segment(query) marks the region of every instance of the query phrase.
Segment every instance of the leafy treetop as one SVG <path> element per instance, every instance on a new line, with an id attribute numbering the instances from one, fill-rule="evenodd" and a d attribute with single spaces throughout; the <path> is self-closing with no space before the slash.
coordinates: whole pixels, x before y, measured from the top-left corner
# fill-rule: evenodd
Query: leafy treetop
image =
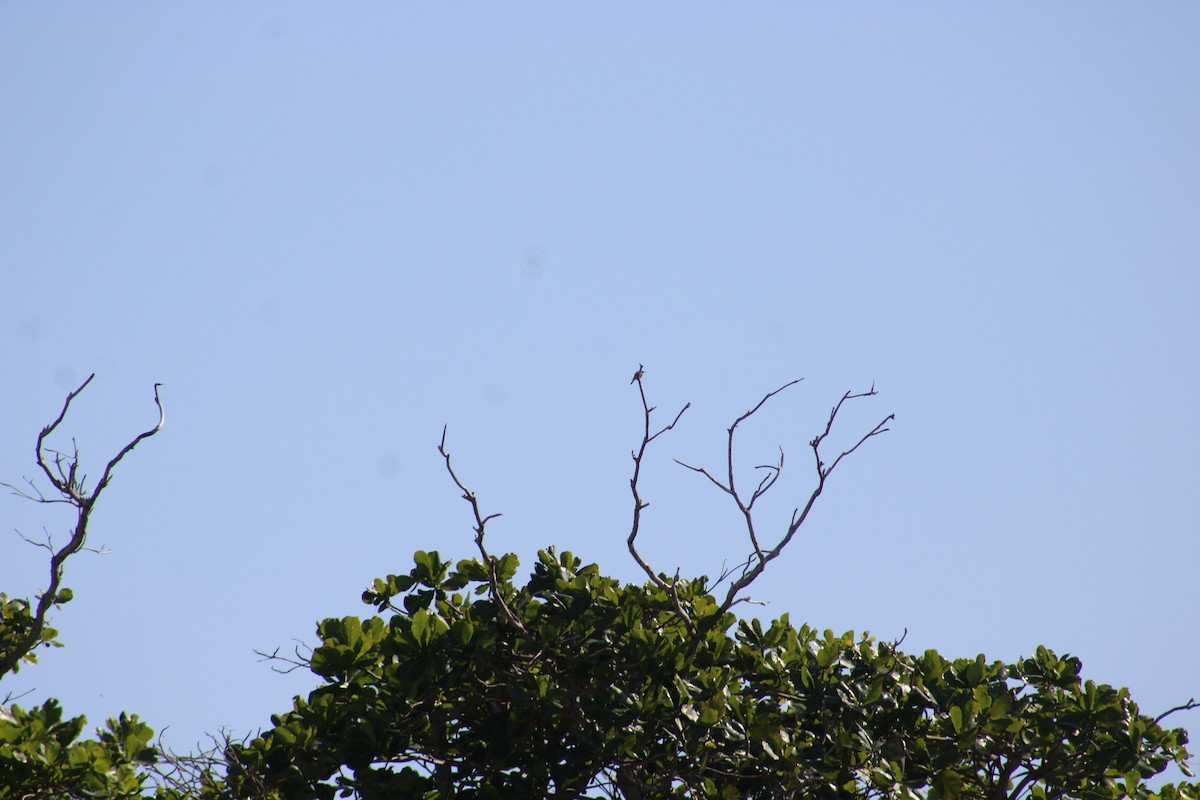
<path id="1" fill-rule="evenodd" d="M 444 432 L 438 452 L 472 512 L 478 557 L 450 563 L 437 552 L 417 551 L 411 570 L 378 578 L 361 596 L 371 615 L 322 620 L 315 649 L 276 659 L 312 672 L 320 685 L 251 740 L 220 739 L 213 751 L 181 756 L 151 745 L 152 731 L 135 716 L 120 715 L 90 740 L 80 740 L 84 718 L 66 719 L 54 699 L 27 711 L 6 698 L 0 709 L 0 800 L 155 797 L 161 800 L 274 800 L 504 798 L 706 798 L 874 798 L 1004 800 L 1159 798 L 1200 800 L 1200 783 L 1151 787 L 1150 781 L 1174 763 L 1189 777 L 1186 731 L 1162 727 L 1167 715 L 1197 706 L 1194 700 L 1152 718 L 1141 713 L 1127 691 L 1084 679 L 1079 659 L 1043 648 L 1011 663 L 903 653 L 896 642 L 796 626 L 786 614 L 770 622 L 738 618 L 732 611 L 768 564 L 782 555 L 843 460 L 886 429 L 890 415 L 833 458 L 821 454 L 843 405 L 876 392 L 845 393 L 810 444 L 815 472 L 807 495 L 775 537 L 759 526 L 754 505 L 781 479 L 783 451 L 747 492 L 734 472 L 734 439 L 739 426 L 794 381 L 770 393 L 729 427 L 725 469 L 719 472 L 684 464 L 730 498 L 745 525 L 749 556 L 713 582 L 656 571 L 636 548 L 646 507 L 638 484 L 650 445 L 677 425 L 688 406 L 656 431 L 640 365 L 635 377 L 643 406 L 643 436 L 632 456 L 630 552 L 647 582 L 622 584 L 568 552 L 542 549 L 528 579 L 517 582 L 517 556 L 489 554 L 484 538 L 489 516 L 452 466 Z M 162 428 L 162 406 L 158 426 L 134 439 L 112 460 L 91 492 L 77 472 L 78 456 L 47 451 L 44 444 L 85 382 L 38 438 L 38 463 L 62 499 L 33 495 L 32 500 L 73 504 L 80 516 L 68 544 L 51 552 L 50 588 L 33 603 L 0 595 L 0 678 L 32 660 L 36 646 L 56 644 L 45 614 L 72 599 L 61 583 L 65 560 L 84 548 L 88 517 L 115 464 L 138 443 Z"/>

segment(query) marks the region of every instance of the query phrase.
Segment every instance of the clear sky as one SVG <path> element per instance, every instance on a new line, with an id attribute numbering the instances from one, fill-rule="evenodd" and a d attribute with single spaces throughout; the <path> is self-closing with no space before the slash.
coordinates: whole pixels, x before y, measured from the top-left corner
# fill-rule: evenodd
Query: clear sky
<path id="1" fill-rule="evenodd" d="M 694 405 L 647 461 L 644 554 L 663 571 L 714 574 L 747 551 L 735 508 L 670 458 L 719 466 L 726 426 L 772 388 L 804 376 L 749 425 L 739 459 L 748 470 L 785 447 L 789 466 L 759 524 L 777 532 L 812 485 L 808 442 L 842 392 L 877 385 L 879 396 L 848 409 L 836 448 L 895 411 L 895 426 L 841 465 L 805 530 L 752 590 L 764 614 L 906 640 L 907 648 L 1012 660 L 1041 644 L 1082 657 L 1088 677 L 1127 686 L 1153 714 L 1200 694 L 1197 581 L 1200 322 L 1200 5 L 1191 2 L 929 3 L 261 4 L 3 4 L 0 21 L 0 481 L 34 476 L 33 439 L 87 374 L 98 373 L 65 424 L 93 476 L 123 443 L 156 422 L 152 384 L 162 382 L 167 427 L 126 459 L 93 518 L 90 543 L 112 552 L 73 558 L 66 576 L 78 599 L 54 618 L 67 645 L 3 686 L 31 703 L 53 695 L 95 724 L 121 709 L 138 712 L 180 749 L 217 728 L 252 733 L 314 683 L 304 675 L 276 676 L 252 651 L 312 641 L 317 618 L 367 611 L 357 597 L 373 576 L 408 570 L 414 549 L 473 556 L 469 514 L 435 451 L 444 424 L 457 468 L 492 513 L 491 550 L 523 557 L 554 543 L 625 579 L 641 580 L 628 553 L 630 451 L 640 437 L 640 401 L 628 378 L 644 361 L 648 396 L 666 413 Z M 16 537 L 66 529 L 61 509 L 0 497 L 0 588 L 24 596 L 45 585 L 45 556 Z"/>

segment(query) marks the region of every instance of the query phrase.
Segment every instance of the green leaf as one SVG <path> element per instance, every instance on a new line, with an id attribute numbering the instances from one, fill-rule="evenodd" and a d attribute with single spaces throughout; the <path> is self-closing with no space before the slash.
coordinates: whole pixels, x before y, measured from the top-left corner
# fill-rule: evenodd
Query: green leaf
<path id="1" fill-rule="evenodd" d="M 497 576 L 499 580 L 507 582 L 514 576 L 519 565 L 518 557 L 515 554 L 509 553 L 497 560 L 496 567 Z"/>
<path id="2" fill-rule="evenodd" d="M 424 645 L 428 642 L 430 633 L 429 618 L 428 612 L 424 609 L 418 609 L 412 616 L 411 621 L 412 625 L 411 629 L 411 633 L 415 641 L 420 645 Z"/>
<path id="3" fill-rule="evenodd" d="M 946 770 L 939 774 L 937 780 L 938 787 L 942 796 L 948 800 L 952 800 L 958 797 L 962 792 L 964 783 L 961 775 L 957 772 L 953 770 Z"/>
<path id="4" fill-rule="evenodd" d="M 476 582 L 486 581 L 488 576 L 486 567 L 483 563 L 476 559 L 462 560 L 457 563 L 457 571 L 466 577 L 471 581 Z"/>
<path id="5" fill-rule="evenodd" d="M 455 639 L 462 644 L 465 645 L 469 643 L 473 637 L 475 628 L 468 620 L 457 620 L 452 627 L 452 632 Z"/>

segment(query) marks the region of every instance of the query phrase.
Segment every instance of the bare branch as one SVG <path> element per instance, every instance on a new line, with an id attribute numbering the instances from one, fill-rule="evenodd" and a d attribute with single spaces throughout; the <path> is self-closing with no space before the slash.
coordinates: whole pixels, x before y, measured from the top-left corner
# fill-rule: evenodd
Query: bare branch
<path id="1" fill-rule="evenodd" d="M 174 790 L 182 797 L 201 797 L 226 775 L 231 763 L 239 766 L 237 751 L 239 747 L 246 747 L 253 734 L 237 739 L 227 730 L 223 729 L 217 734 L 207 734 L 210 744 L 196 743 L 196 753 L 181 754 L 166 746 L 164 738 L 168 728 L 164 728 L 157 738 L 158 758 L 151 764 L 146 766 L 155 787 Z M 242 779 L 253 785 L 257 797 L 268 797 L 268 791 L 261 778 L 251 771 L 242 770 Z"/>
<path id="2" fill-rule="evenodd" d="M 69 393 L 57 418 L 49 425 L 43 428 L 37 439 L 35 453 L 37 462 L 54 486 L 67 496 L 76 499 L 68 489 L 69 479 L 63 472 L 61 464 L 62 454 L 54 451 L 56 457 L 55 462 L 58 468 L 58 475 L 53 474 L 45 461 L 44 448 L 44 441 L 47 436 L 54 431 L 63 420 L 73 399 L 80 394 L 95 377 L 93 372 L 78 389 Z M 74 466 L 71 466 L 71 479 L 74 475 Z M 76 464 L 78 452 L 76 447 Z"/>
<path id="3" fill-rule="evenodd" d="M 768 474 L 761 479 L 748 502 L 744 502 L 736 487 L 734 463 L 734 442 L 736 431 L 739 425 L 757 412 L 769 399 L 803 380 L 802 378 L 793 380 L 768 393 L 752 408 L 736 419 L 727 430 L 727 483 L 722 483 L 704 468 L 692 466 L 676 459 L 676 463 L 690 470 L 704 475 L 716 486 L 732 498 L 743 516 L 754 552 L 752 557 L 762 560 L 765 554 L 759 542 L 752 514 L 753 504 L 773 486 L 781 474 L 784 463 L 784 450 L 780 447 L 780 458 L 775 465 L 762 465 L 756 468 L 767 470 Z"/>
<path id="4" fill-rule="evenodd" d="M 50 533 L 44 529 L 46 537 L 45 541 L 37 541 L 25 535 L 19 530 L 15 531 L 20 538 L 27 543 L 35 547 L 47 550 L 53 554 L 54 550 L 52 538 Z"/>
<path id="5" fill-rule="evenodd" d="M 858 393 L 846 392 L 831 411 L 824 431 L 810 441 L 816 463 L 817 483 L 803 507 L 794 510 L 789 524 L 780 540 L 768 552 L 759 548 L 754 532 L 751 506 L 755 496 L 750 504 L 743 504 L 732 485 L 732 434 L 737 425 L 760 408 L 767 399 L 792 384 L 788 384 L 765 397 L 756 407 L 735 422 L 731 428 L 729 441 L 730 491 L 744 517 L 751 540 L 754 544 L 756 560 L 727 590 L 726 597 L 720 608 L 722 614 L 738 602 L 738 594 L 756 580 L 768 563 L 780 555 L 806 520 L 817 499 L 824 490 L 826 481 L 843 458 L 853 453 L 869 439 L 890 430 L 886 425 L 895 418 L 894 414 L 889 415 L 868 432 L 852 447 L 839 454 L 832 464 L 826 467 L 821 457 L 820 446 L 830 434 L 838 414 L 847 401 L 877 395 L 874 384 L 869 391 Z M 782 456 L 781 452 L 780 471 L 782 467 Z"/>
<path id="6" fill-rule="evenodd" d="M 762 484 L 752 497 L 750 503 L 744 503 L 737 490 L 735 483 L 734 454 L 734 439 L 736 430 L 739 425 L 758 411 L 769 399 L 803 380 L 803 378 L 793 380 L 766 395 L 751 409 L 735 420 L 727 431 L 727 454 L 728 492 L 735 502 L 744 519 L 750 541 L 760 562 L 765 558 L 755 530 L 751 509 L 755 500 L 773 484 L 773 479 L 764 488 Z M 781 456 L 776 476 L 781 471 L 783 462 L 783 451 L 780 447 Z M 723 607 L 723 611 L 729 608 Z"/>
<path id="7" fill-rule="evenodd" d="M 634 462 L 634 468 L 630 483 L 633 500 L 633 513 L 630 533 L 627 539 L 627 545 L 632 557 L 654 584 L 670 593 L 676 611 L 684 622 L 691 634 L 695 635 L 695 627 L 690 617 L 683 607 L 678 594 L 676 582 L 669 583 L 658 574 L 637 550 L 635 542 L 640 528 L 641 512 L 650 505 L 640 497 L 639 482 L 643 460 L 649 444 L 661 435 L 674 428 L 684 414 L 690 407 L 690 402 L 684 405 L 672 422 L 651 435 L 651 414 L 656 409 L 648 404 L 643 386 L 644 366 L 640 364 L 633 378 L 637 383 L 643 406 L 644 433 L 639 449 L 631 454 Z"/>
<path id="8" fill-rule="evenodd" d="M 504 620 L 515 629 L 525 633 L 524 625 L 508 605 L 500 591 L 495 559 L 488 554 L 484 542 L 486 523 L 502 515 L 498 513 L 482 516 L 476 495 L 458 478 L 451 465 L 451 457 L 445 445 L 448 426 L 444 426 L 443 433 L 438 449 L 444 460 L 447 470 L 455 484 L 463 493 L 462 497 L 470 504 L 475 520 L 475 543 L 482 557 L 488 572 L 489 587 L 492 598 L 496 603 Z"/>
<path id="9" fill-rule="evenodd" d="M 277 661 L 290 665 L 286 668 L 280 668 L 272 665 L 271 670 L 280 674 L 288 674 L 298 669 L 311 667 L 311 652 L 312 648 L 303 642 L 296 639 L 297 643 L 293 649 L 294 656 L 281 656 L 279 647 L 270 653 L 263 652 L 256 649 L 252 651 L 260 657 L 260 661 Z M 303 653 L 302 648 L 310 652 Z"/>
<path id="10" fill-rule="evenodd" d="M 817 461 L 817 483 L 803 508 L 796 508 L 784 534 L 774 546 L 768 549 L 761 544 L 753 513 L 754 504 L 773 487 L 781 476 L 785 460 L 785 452 L 780 448 L 778 461 L 774 464 L 758 465 L 756 469 L 766 471 L 749 497 L 745 499 L 737 487 L 734 460 L 734 441 L 738 427 L 756 413 L 773 397 L 803 379 L 796 379 L 766 394 L 757 404 L 735 420 L 727 430 L 726 481 L 722 482 L 706 469 L 675 460 L 682 466 L 705 477 L 720 490 L 731 497 L 742 516 L 752 550 L 748 558 L 732 569 L 723 570 L 713 589 L 740 569 L 740 576 L 731 582 L 714 621 L 736 604 L 748 601 L 738 595 L 762 573 L 767 564 L 779 556 L 803 523 L 823 490 L 827 479 L 842 459 L 853 453 L 870 438 L 887 431 L 886 424 L 895 418 L 891 414 L 866 434 L 852 447 L 844 451 L 828 466 L 823 463 L 819 447 L 830 434 L 837 416 L 844 404 L 853 399 L 876 395 L 874 384 L 868 392 L 855 393 L 847 392 L 832 410 L 824 430 L 810 442 Z"/>
<path id="11" fill-rule="evenodd" d="M 697 467 L 686 463 L 678 459 L 673 459 L 676 463 L 685 468 L 703 475 L 711 481 L 716 486 L 727 494 L 730 490 L 723 484 L 709 473 L 706 468 Z"/>
<path id="12" fill-rule="evenodd" d="M 87 387 L 94 377 L 94 372 L 73 392 L 69 393 L 57 418 L 38 434 L 35 452 L 36 462 L 61 496 L 61 500 L 47 498 L 29 481 L 38 497 L 32 497 L 8 484 L 3 484 L 17 493 L 37 502 L 65 502 L 77 508 L 76 523 L 70 540 L 60 549 L 54 549 L 48 533 L 46 545 L 23 538 L 36 546 L 44 546 L 51 551 L 49 586 L 40 596 L 29 630 L 9 651 L 0 653 L 0 676 L 15 670 L 20 661 L 41 641 L 49 608 L 59 602 L 59 591 L 66 559 L 86 548 L 87 527 L 91 512 L 100 494 L 111 478 L 112 470 L 137 444 L 161 430 L 166 419 L 159 395 L 160 384 L 154 384 L 154 400 L 160 415 L 156 426 L 134 438 L 108 463 L 100 480 L 90 495 L 85 488 L 86 476 L 80 476 L 78 447 L 72 439 L 73 451 L 70 455 L 46 448 L 46 439 L 63 421 L 73 400 Z M 47 455 L 53 455 L 53 469 Z"/>
<path id="13" fill-rule="evenodd" d="M 1200 708 L 1200 703 L 1197 702 L 1195 698 L 1191 698 L 1187 703 L 1171 708 L 1154 719 L 1154 723 L 1157 724 L 1170 715 L 1182 711 Z"/>
<path id="14" fill-rule="evenodd" d="M 107 465 L 88 503 L 94 503 L 103 489 L 110 483 L 112 469 L 143 440 L 159 432 L 165 424 L 165 413 L 159 397 L 159 388 L 162 384 L 157 382 L 154 386 L 154 399 L 160 414 L 160 418 L 156 426 L 139 435 L 125 446 Z"/>
<path id="15" fill-rule="evenodd" d="M 30 687 L 30 688 L 20 693 L 15 695 L 11 692 L 7 692 L 4 697 L 0 701 L 0 707 L 7 706 L 20 699 L 31 694 L 36 691 L 36 687 Z"/>
<path id="16" fill-rule="evenodd" d="M 721 572 L 717 579 L 709 589 L 713 591 L 732 575 L 736 572 L 745 573 L 756 558 L 756 554 L 752 553 L 743 560 L 732 566 L 727 566 L 723 563 Z"/>
<path id="17" fill-rule="evenodd" d="M 70 500 L 65 498 L 47 498 L 30 478 L 24 478 L 25 482 L 28 483 L 32 494 L 24 489 L 5 482 L 0 482 L 0 486 L 2 486 L 10 489 L 12 494 L 31 501 L 45 504 L 58 503 L 70 503 Z"/>
<path id="18" fill-rule="evenodd" d="M 866 392 L 854 394 L 847 392 L 832 410 L 824 431 L 809 443 L 817 457 L 818 472 L 824 475 L 830 474 L 840 461 L 845 457 L 856 451 L 867 439 L 887 431 L 884 426 L 895 418 L 894 414 L 890 415 L 884 419 L 865 435 L 850 449 L 842 452 L 827 469 L 823 467 L 818 451 L 819 446 L 830 433 L 837 415 L 846 401 L 865 397 L 875 396 L 877 392 L 873 383 L 871 389 Z"/>
<path id="19" fill-rule="evenodd" d="M 784 463 L 785 455 L 781 446 L 780 449 L 780 456 L 777 463 L 773 465 L 760 465 L 755 468 L 759 470 L 767 470 L 768 474 L 762 478 L 758 486 L 754 492 L 749 503 L 747 505 L 747 510 L 752 509 L 754 503 L 768 491 L 780 477 Z"/>
<path id="20" fill-rule="evenodd" d="M 907 637 L 909 631 L 907 627 L 905 627 L 901 636 L 896 639 L 886 643 L 888 647 L 893 653 L 897 652 L 900 645 Z"/>

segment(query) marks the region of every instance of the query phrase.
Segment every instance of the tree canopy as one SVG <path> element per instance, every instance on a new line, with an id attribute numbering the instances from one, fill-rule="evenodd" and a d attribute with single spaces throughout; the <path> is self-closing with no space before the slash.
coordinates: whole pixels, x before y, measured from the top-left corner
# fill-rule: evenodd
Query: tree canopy
<path id="1" fill-rule="evenodd" d="M 1200 798 L 1200 783 L 1156 786 L 1151 781 L 1173 763 L 1189 776 L 1186 731 L 1163 725 L 1168 715 L 1197 706 L 1193 700 L 1153 717 L 1143 714 L 1128 692 L 1084 677 L 1080 659 L 1044 648 L 1010 662 L 904 653 L 900 642 L 810 628 L 783 615 L 769 622 L 734 614 L 752 582 L 789 545 L 840 462 L 887 429 L 890 415 L 834 457 L 821 452 L 844 404 L 876 393 L 844 394 L 811 444 L 815 467 L 810 490 L 777 537 L 769 537 L 755 525 L 755 502 L 775 486 L 783 471 L 783 455 L 747 490 L 741 488 L 733 467 L 735 432 L 765 403 L 792 383 L 770 393 L 728 428 L 727 468 L 719 475 L 685 464 L 730 497 L 746 521 L 748 558 L 718 578 L 686 578 L 653 569 L 636 548 L 644 501 L 638 481 L 650 445 L 677 424 L 687 407 L 657 431 L 638 368 L 644 434 L 632 454 L 630 554 L 647 575 L 643 583 L 617 581 L 571 553 L 547 546 L 522 580 L 516 554 L 491 555 L 485 544 L 489 516 L 451 464 L 444 431 L 439 451 L 474 520 L 476 556 L 455 561 L 437 552 L 417 551 L 411 569 L 377 578 L 361 597 L 369 614 L 320 621 L 315 648 L 272 657 L 285 668 L 310 670 L 319 685 L 251 739 L 222 741 L 212 752 L 180 756 L 154 747 L 151 730 L 134 716 L 121 715 L 93 739 L 81 739 L 83 718 L 66 719 L 53 699 L 29 711 L 6 701 L 0 716 L 0 798 L 117 798 L 152 794 L 164 800 L 388 798 L 828 798 L 1031 799 Z M 53 549 L 50 601 L 1 600 L 0 663 L 15 669 L 56 637 L 40 609 L 61 606 L 71 595 L 59 585 L 64 557 Z M 79 508 L 82 527 L 112 468 L 147 432 L 121 451 L 91 495 L 74 481 L 77 454 L 57 462 L 42 457 L 43 439 L 60 423 L 77 390 L 38 441 L 39 463 L 56 490 Z"/>

